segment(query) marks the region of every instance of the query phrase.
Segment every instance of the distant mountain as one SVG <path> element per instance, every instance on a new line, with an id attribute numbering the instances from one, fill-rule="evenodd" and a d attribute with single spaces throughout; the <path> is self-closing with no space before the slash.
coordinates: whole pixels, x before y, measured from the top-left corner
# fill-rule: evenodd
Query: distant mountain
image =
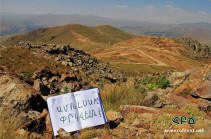
<path id="1" fill-rule="evenodd" d="M 28 25 L 17 22 L 5 20 L 0 20 L 0 26 L 1 24 L 0 31 L 0 36 L 10 35 L 20 33 L 26 33 L 30 31 L 35 30 L 46 26 L 44 25 Z"/>
<path id="2" fill-rule="evenodd" d="M 204 44 L 211 46 L 211 25 L 210 23 L 206 23 L 202 22 L 200 23 L 189 23 L 174 25 L 165 24 L 161 25 L 157 24 L 158 25 L 142 26 L 131 27 L 125 26 L 126 27 L 121 27 L 122 30 L 133 34 L 135 35 L 148 36 L 159 36 L 173 38 L 190 37 L 199 41 Z"/>
<path id="3" fill-rule="evenodd" d="M 69 24 L 67 25 L 55 27 L 42 28 L 34 31 L 28 32 L 30 33 L 24 34 L 16 35 L 8 37 L 3 43 L 3 44 L 8 45 L 12 45 L 17 44 L 21 41 L 26 41 L 43 42 L 47 43 L 66 44 L 75 44 L 72 46 L 76 46 L 80 45 L 81 46 L 89 44 L 95 45 L 99 45 L 101 44 L 105 45 L 109 45 L 133 38 L 135 36 L 134 35 L 124 32 L 118 29 L 111 26 L 107 25 L 92 27 L 76 24 Z"/>
<path id="4" fill-rule="evenodd" d="M 96 16 L 90 15 L 79 15 L 75 14 L 65 15 L 56 15 L 52 14 L 38 15 L 29 15 L 13 14 L 3 13 L 1 16 L 2 19 L 14 22 L 18 22 L 22 24 L 29 25 L 44 25 L 49 27 L 58 26 L 64 25 L 72 23 L 80 24 L 90 26 L 109 25 L 117 27 L 126 26 L 131 26 L 150 25 L 154 25 L 154 23 L 143 21 L 133 21 L 127 20 L 115 19 L 103 17 Z"/>
<path id="5" fill-rule="evenodd" d="M 148 36 L 162 36 L 171 38 L 190 37 L 199 41 L 204 44 L 211 46 L 211 24 L 203 22 L 199 23 L 195 23 L 173 24 L 162 24 L 143 21 L 134 21 L 115 19 L 109 18 L 90 15 L 79 15 L 75 14 L 69 15 L 56 15 L 52 14 L 40 15 L 25 15 L 10 13 L 1 13 L 2 28 L 1 35 L 9 35 L 17 33 L 24 33 L 40 28 L 45 27 L 49 27 L 60 26 L 68 24 L 72 24 L 74 23 L 89 26 L 110 25 L 118 28 L 126 32 L 131 33 L 135 35 Z"/>

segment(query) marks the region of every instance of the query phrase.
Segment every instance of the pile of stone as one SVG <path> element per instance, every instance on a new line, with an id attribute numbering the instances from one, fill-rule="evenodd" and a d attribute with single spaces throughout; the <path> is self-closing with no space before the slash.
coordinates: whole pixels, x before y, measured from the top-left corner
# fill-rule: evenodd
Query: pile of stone
<path id="1" fill-rule="evenodd" d="M 39 42 L 41 43 L 36 43 L 28 41 L 27 42 L 23 41 L 20 41 L 18 45 L 15 46 L 23 46 L 29 49 L 34 48 L 41 48 L 41 46 L 47 46 L 47 44 L 45 43 Z"/>
<path id="2" fill-rule="evenodd" d="M 41 43 L 27 42 L 23 42 L 23 41 L 18 44 L 19 45 L 31 50 L 35 53 L 37 52 L 38 55 L 43 55 L 47 58 L 52 59 L 65 66 L 67 66 L 71 68 L 76 68 L 80 69 L 80 72 L 85 74 L 84 75 L 88 77 L 91 76 L 95 78 L 98 81 L 102 79 L 106 79 L 113 83 L 119 81 L 126 81 L 126 76 L 121 72 L 116 72 L 112 70 L 109 68 L 109 64 L 99 63 L 97 59 L 93 57 L 81 50 L 70 47 L 70 45 L 61 45 L 51 44 Z"/>
<path id="3" fill-rule="evenodd" d="M 63 73 L 61 74 L 56 71 L 52 71 L 45 68 L 46 67 L 42 67 L 36 71 L 31 78 L 27 78 L 26 81 L 27 82 L 33 86 L 36 91 L 40 92 L 43 96 L 47 96 L 50 94 L 55 94 L 71 92 L 79 91 L 81 89 L 88 89 L 92 86 L 88 85 L 88 84 L 86 80 L 82 79 L 76 75 L 74 71 L 70 72 Z"/>

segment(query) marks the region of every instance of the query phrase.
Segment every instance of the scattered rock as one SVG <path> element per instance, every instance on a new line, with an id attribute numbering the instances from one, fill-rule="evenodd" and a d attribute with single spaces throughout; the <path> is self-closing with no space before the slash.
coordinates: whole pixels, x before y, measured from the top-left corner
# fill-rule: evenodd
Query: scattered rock
<path id="1" fill-rule="evenodd" d="M 48 111 L 45 109 L 44 109 L 41 114 L 40 117 L 42 118 L 46 118 L 48 114 Z"/>
<path id="2" fill-rule="evenodd" d="M 153 114 L 151 113 L 142 113 L 138 115 L 138 118 L 146 121 L 147 122 L 148 120 L 148 122 L 153 120 L 154 118 L 153 119 Z"/>
<path id="3" fill-rule="evenodd" d="M 41 43 L 27 42 L 23 42 L 23 41 L 19 43 L 19 46 L 23 47 L 27 49 L 31 49 L 38 54 L 43 56 L 52 60 L 54 60 L 61 64 L 65 66 L 71 67 L 72 69 L 77 68 L 87 76 L 94 75 L 95 79 L 96 80 L 105 79 L 113 83 L 118 81 L 122 81 L 125 82 L 126 80 L 126 76 L 121 72 L 112 71 L 109 67 L 109 64 L 107 64 L 99 63 L 97 59 L 93 57 L 81 50 L 73 48 L 68 45 L 61 45 L 47 44 Z M 39 74 L 35 74 L 34 76 L 38 76 L 38 78 L 42 78 L 41 73 L 43 75 L 47 75 L 46 70 L 37 72 L 41 74 Z"/>
<path id="4" fill-rule="evenodd" d="M 172 75 L 170 77 L 170 81 L 172 85 L 172 86 L 176 87 L 179 86 L 184 83 L 185 80 L 189 77 L 190 71 L 186 70 L 188 71 L 182 72 L 176 72 L 172 73 Z"/>
<path id="5" fill-rule="evenodd" d="M 57 132 L 61 138 L 62 139 L 73 139 L 72 135 L 68 132 L 67 132 L 62 128 L 60 128 Z"/>
<path id="6" fill-rule="evenodd" d="M 51 125 L 51 123 L 49 113 L 46 118 L 45 123 L 46 130 L 48 133 L 52 133 L 53 131 Z"/>
<path id="7" fill-rule="evenodd" d="M 29 132 L 23 129 L 19 129 L 15 131 L 17 132 L 16 133 L 19 135 L 23 136 L 27 136 L 29 133 Z"/>
<path id="8" fill-rule="evenodd" d="M 135 127 L 141 127 L 142 123 L 139 119 L 135 119 L 131 125 Z"/>
<path id="9" fill-rule="evenodd" d="M 207 72 L 206 75 L 205 79 L 206 77 L 206 81 L 207 80 L 211 81 L 211 72 Z"/>
<path id="10" fill-rule="evenodd" d="M 208 115 L 210 111 L 211 113 L 211 102 L 209 101 L 203 100 L 203 101 L 199 103 L 199 109 L 205 111 Z"/>
<path id="11" fill-rule="evenodd" d="M 116 112 L 111 110 L 107 112 L 106 111 L 106 116 L 109 122 L 109 125 L 111 129 L 115 128 L 119 125 L 122 120 L 123 122 L 123 117 L 120 112 Z"/>
<path id="12" fill-rule="evenodd" d="M 157 113 L 160 112 L 155 109 L 150 107 L 142 106 L 135 106 L 125 105 L 121 105 L 120 107 L 120 111 L 123 116 L 130 112 L 134 112 L 139 114 L 144 113 Z"/>
<path id="13" fill-rule="evenodd" d="M 147 95 L 144 99 L 144 103 L 145 101 L 146 106 L 150 106 L 155 104 L 158 99 L 159 101 L 158 94 L 157 96 L 156 91 L 152 92 L 147 92 Z"/>
<path id="14" fill-rule="evenodd" d="M 138 128 L 138 132 L 142 134 L 143 133 L 149 133 L 149 130 L 142 128 Z"/>
<path id="15" fill-rule="evenodd" d="M 123 117 L 120 112 L 116 112 L 111 110 L 107 112 L 106 111 L 106 116 L 108 120 L 108 121 L 113 122 L 117 123 L 116 124 L 120 123 L 123 119 Z"/>

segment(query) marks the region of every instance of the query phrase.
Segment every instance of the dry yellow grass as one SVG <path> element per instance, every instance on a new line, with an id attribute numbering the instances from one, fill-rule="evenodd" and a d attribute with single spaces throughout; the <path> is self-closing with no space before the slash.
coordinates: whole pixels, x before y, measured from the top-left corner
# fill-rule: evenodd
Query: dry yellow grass
<path id="1" fill-rule="evenodd" d="M 48 60 L 44 58 L 35 56 L 32 52 L 26 49 L 19 47 L 8 47 L 7 49 L 0 51 L 0 53 L 2 56 L 2 58 L 0 60 L 0 65 L 6 66 L 6 67 L 15 72 L 19 74 L 22 73 L 23 73 L 27 76 L 32 76 L 33 73 L 38 69 L 43 66 L 49 68 L 47 69 L 56 70 L 60 72 L 66 72 L 70 70 L 70 68 L 57 63 L 56 61 L 52 60 Z"/>
<path id="2" fill-rule="evenodd" d="M 134 80 L 135 79 L 131 78 L 126 82 L 118 84 L 120 85 L 113 84 L 109 84 L 105 85 L 103 90 L 101 91 L 101 95 L 103 103 L 105 110 L 114 110 L 119 111 L 120 104 L 121 105 L 139 105 L 143 104 L 143 100 L 146 94 L 144 94 L 146 93 L 141 91 L 141 86 L 139 87 L 135 87 Z"/>
<path id="3" fill-rule="evenodd" d="M 2 114 L 4 113 L 1 113 L 0 120 L 0 139 L 25 139 L 28 137 L 26 136 L 18 136 L 15 132 L 16 128 L 15 130 L 16 125 L 15 127 L 16 124 L 17 126 L 19 121 L 16 118 L 15 116 L 11 116 L 8 120 L 8 118 L 4 118 L 7 116 Z"/>

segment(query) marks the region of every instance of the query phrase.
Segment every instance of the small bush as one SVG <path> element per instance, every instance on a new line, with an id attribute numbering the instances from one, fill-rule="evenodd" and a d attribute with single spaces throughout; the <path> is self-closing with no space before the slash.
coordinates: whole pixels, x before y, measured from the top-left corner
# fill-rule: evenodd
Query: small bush
<path id="1" fill-rule="evenodd" d="M 140 80 L 136 79 L 136 84 L 142 84 L 146 86 L 149 90 L 154 90 L 152 89 L 157 88 L 166 89 L 168 87 L 170 87 L 170 81 L 165 78 L 167 77 L 163 76 L 156 77 L 148 76 L 149 75 L 145 76 L 141 79 Z"/>
<path id="2" fill-rule="evenodd" d="M 99 85 L 100 88 L 103 89 L 105 84 L 105 79 L 104 78 L 100 80 Z"/>
<path id="3" fill-rule="evenodd" d="M 186 96 L 190 93 L 187 91 L 186 91 L 182 92 L 183 97 L 184 96 Z"/>
<path id="4" fill-rule="evenodd" d="M 64 91 L 60 92 L 60 94 L 65 94 L 69 92 L 69 90 L 67 86 L 65 86 L 65 88 L 64 86 L 62 90 Z"/>
<path id="5" fill-rule="evenodd" d="M 200 110 L 189 105 L 188 104 L 185 108 L 185 112 L 191 115 L 191 116 L 195 116 L 197 120 L 198 119 L 203 119 L 207 116 L 205 116 L 206 114 L 202 112 L 204 111 L 200 111 Z"/>

